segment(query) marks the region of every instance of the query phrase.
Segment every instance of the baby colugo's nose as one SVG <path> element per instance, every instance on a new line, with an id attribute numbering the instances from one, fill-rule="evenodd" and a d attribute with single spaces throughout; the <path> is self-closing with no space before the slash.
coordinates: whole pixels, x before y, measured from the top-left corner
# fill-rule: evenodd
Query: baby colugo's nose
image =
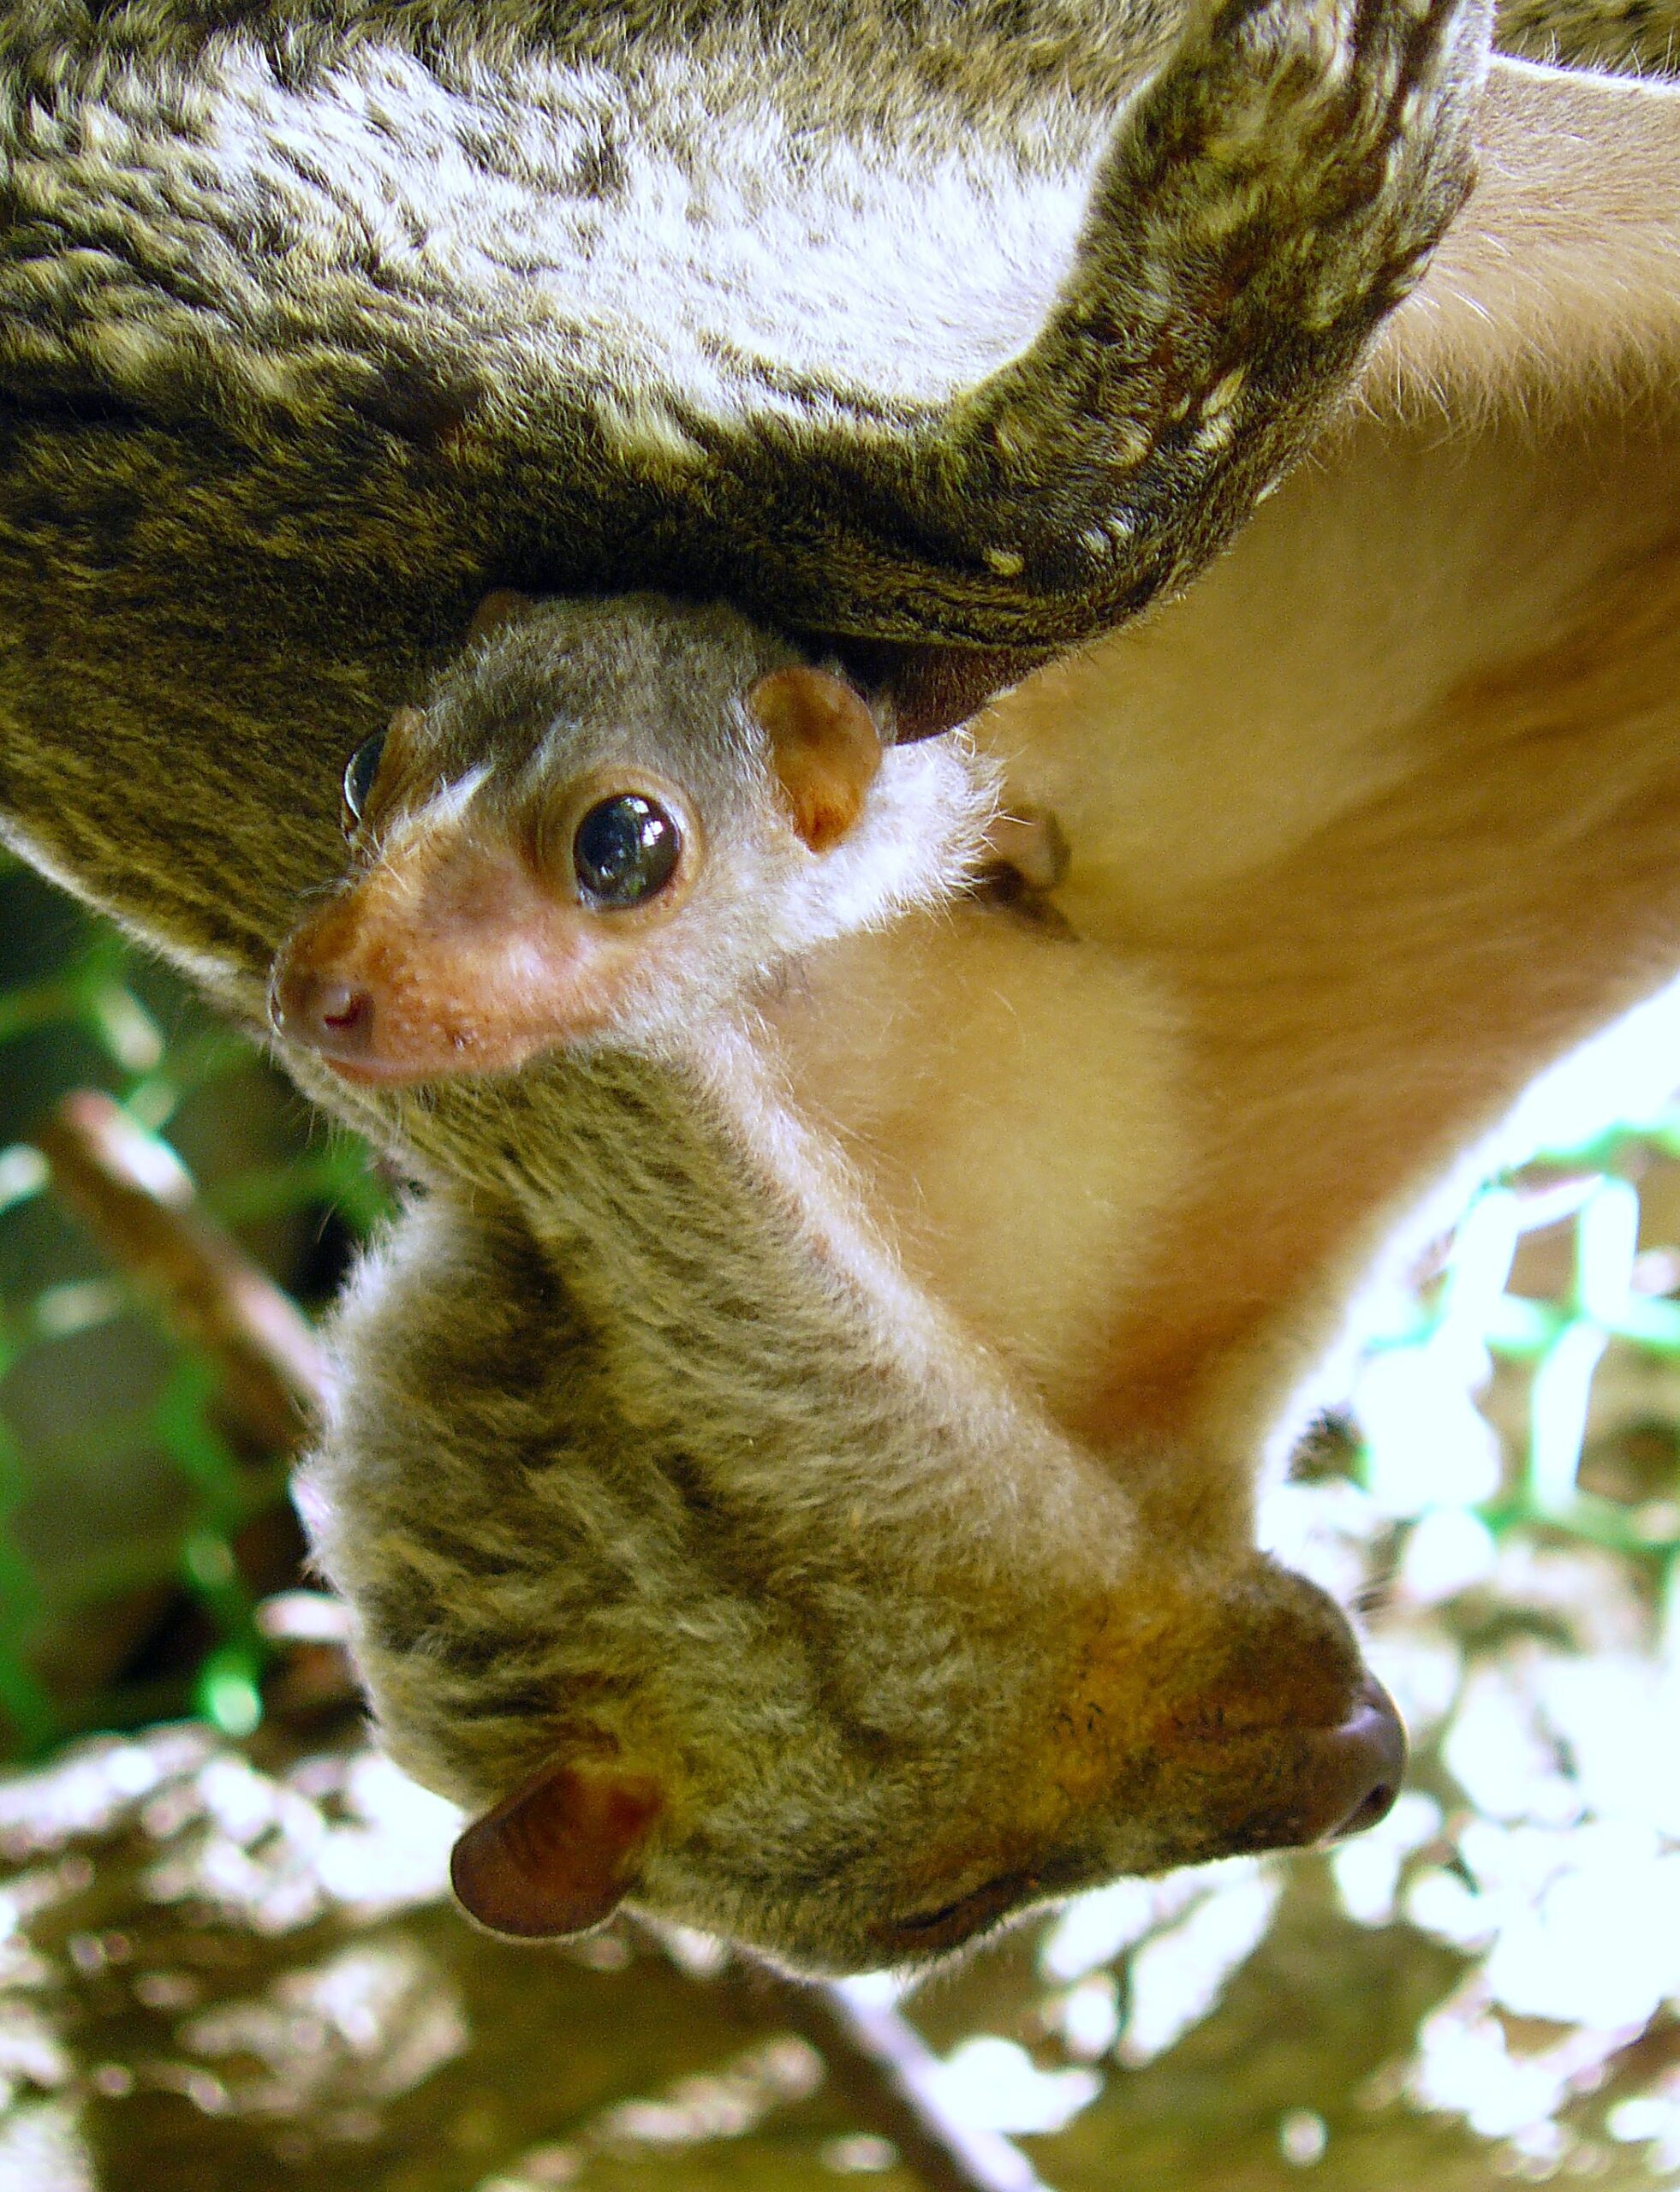
<path id="1" fill-rule="evenodd" d="M 277 970 L 269 997 L 270 1019 L 277 1033 L 286 1039 L 314 1051 L 329 1060 L 366 1058 L 372 1049 L 375 1016 L 372 991 L 334 974 L 289 962 Z"/>

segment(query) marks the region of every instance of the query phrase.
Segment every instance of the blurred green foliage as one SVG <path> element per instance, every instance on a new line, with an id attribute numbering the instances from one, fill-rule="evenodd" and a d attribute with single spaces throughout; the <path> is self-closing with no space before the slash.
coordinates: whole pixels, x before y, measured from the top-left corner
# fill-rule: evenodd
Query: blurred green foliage
<path id="1" fill-rule="evenodd" d="M 138 1724 L 192 1707 L 231 1734 L 247 1732 L 259 1713 L 263 1647 L 233 1548 L 240 1530 L 286 1499 L 284 1464 L 257 1465 L 234 1452 L 214 1411 L 219 1374 L 211 1362 L 164 1338 L 51 1196 L 48 1164 L 25 1135 L 67 1088 L 93 1085 L 114 1095 L 138 1125 L 168 1140 L 198 1177 L 206 1210 L 234 1229 L 283 1282 L 295 1286 L 319 1256 L 324 1225 L 360 1235 L 384 1206 L 385 1194 L 354 1140 L 313 1123 L 248 1043 L 209 1018 L 171 978 L 113 931 L 81 915 L 15 865 L 0 873 L 0 1699 L 13 1755 L 37 1756 L 77 1730 Z M 124 1681 L 131 1665 L 145 1669 L 146 1621 L 182 1592 L 198 1610 L 190 1648 L 197 1664 Z"/>

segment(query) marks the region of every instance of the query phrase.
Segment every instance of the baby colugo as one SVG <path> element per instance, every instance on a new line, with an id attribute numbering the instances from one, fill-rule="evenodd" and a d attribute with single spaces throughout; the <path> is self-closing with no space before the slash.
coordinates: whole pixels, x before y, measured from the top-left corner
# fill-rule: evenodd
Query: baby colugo
<path id="1" fill-rule="evenodd" d="M 1184 1522 L 1081 1451 L 905 1269 L 871 1217 L 839 1140 L 796 1105 L 764 1017 L 732 1002 L 849 927 L 939 903 L 984 861 L 993 779 L 960 738 L 885 752 L 861 697 L 727 612 L 642 601 L 548 608 L 503 623 L 349 772 L 358 863 L 347 890 L 296 932 L 276 972 L 276 1016 L 342 1073 L 428 1084 L 386 1097 L 408 1144 L 474 1149 L 473 1176 L 443 1175 L 364 1262 L 333 1333 L 340 1373 L 302 1493 L 319 1561 L 354 1610 L 357 1656 L 389 1749 L 411 1773 L 478 1814 L 458 1844 L 452 1877 L 468 1911 L 501 1932 L 550 1936 L 599 1924 L 621 1899 L 751 1942 L 800 1967 L 844 1969 L 937 1957 L 1023 1906 L 1125 1871 L 1316 1838 L 1379 1816 L 1396 1788 L 1403 1743 L 1341 1617 L 1317 1590 L 1253 1552 L 1240 1499 Z M 956 956 L 993 917 L 976 907 L 949 925 Z M 1007 851 L 1018 873 L 1034 849 L 1031 829 Z"/>
<path id="2" fill-rule="evenodd" d="M 997 772 L 958 732 L 898 748 L 855 686 L 726 607 L 678 605 L 652 595 L 536 604 L 498 592 L 481 604 L 462 657 L 442 677 L 424 709 L 403 708 L 350 759 L 343 789 L 354 862 L 344 889 L 295 932 L 277 958 L 270 999 L 276 1030 L 354 1082 L 403 1081 L 510 1069 L 542 1048 L 590 1039 L 644 1046 L 692 1037 L 699 1016 L 766 982 L 810 947 L 950 896 L 981 867 L 998 803 Z M 1030 882 L 1053 879 L 1053 827 L 1011 823 L 994 850 Z"/>

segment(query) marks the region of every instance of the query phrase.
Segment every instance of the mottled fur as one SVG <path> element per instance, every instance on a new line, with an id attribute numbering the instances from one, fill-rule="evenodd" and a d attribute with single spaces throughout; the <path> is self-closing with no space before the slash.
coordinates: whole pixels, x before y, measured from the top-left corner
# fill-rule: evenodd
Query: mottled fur
<path id="1" fill-rule="evenodd" d="M 158 426 L 191 420 L 264 461 L 275 443 L 362 422 L 369 456 L 405 439 L 433 492 L 465 490 L 481 521 L 510 487 L 521 512 L 497 557 L 599 584 L 710 569 L 717 587 L 784 620 L 869 635 L 1046 644 L 1110 624 L 1203 564 L 1301 445 L 1463 198 L 1488 23 L 1469 1 L 1230 0 L 1189 14 L 1163 68 L 1115 107 L 1115 72 L 1159 40 L 1148 9 L 1063 79 L 1060 113 L 1028 101 L 1007 150 L 947 91 L 941 152 L 895 122 L 927 68 L 907 32 L 861 9 L 884 113 L 813 127 L 810 61 L 849 27 L 844 9 L 772 11 L 689 47 L 682 9 L 648 25 L 584 9 L 557 38 L 519 3 L 457 12 L 443 31 L 402 7 L 289 38 L 284 13 L 206 33 L 186 0 L 136 0 L 101 32 L 68 1 L 12 28 L 3 118 L 10 217 L 0 266 L 0 384 L 21 408 L 99 399 Z"/>
<path id="2" fill-rule="evenodd" d="M 244 1007 L 301 895 L 336 869 L 330 767 L 412 692 L 492 583 L 548 593 L 655 583 L 830 634 L 1048 643 L 1111 622 L 1204 563 L 1303 443 L 1463 196 L 1485 28 L 1477 7 L 1311 0 L 1199 12 L 1146 83 L 1168 39 L 1153 9 L 806 8 L 271 7 L 226 11 L 183 0 L 38 0 L 0 29 L 0 803 L 33 857 L 147 925 Z M 152 814 L 179 797 L 188 754 L 200 831 L 148 863 Z M 275 824 L 233 903 L 212 847 L 248 836 L 253 813 Z"/>
<path id="3" fill-rule="evenodd" d="M 1076 861 L 1064 896 L 1116 974 L 1087 1033 L 1041 956 L 1005 979 L 956 921 L 932 972 L 835 970 L 810 996 L 873 1001 L 875 1025 L 819 1010 L 698 1081 L 692 1063 L 551 1063 L 513 1083 L 353 1107 L 438 1182 L 351 1319 L 390 1318 L 390 1355 L 347 1393 L 329 1452 L 366 1457 L 319 1522 L 329 1558 L 365 1606 L 369 1670 L 393 1741 L 426 1776 L 476 1802 L 561 1746 L 642 1757 L 670 1804 L 643 1868 L 649 1902 L 737 1928 L 789 1955 L 851 1963 L 934 1950 L 1018 1902 L 1099 1874 L 1326 1823 L 1299 1808 L 1358 1684 L 1346 1629 L 1313 1593 L 1266 1568 L 1248 1539 L 1255 1451 L 1397 1202 L 1535 1067 L 1673 964 L 1670 568 L 1661 555 L 1675 443 L 1667 416 L 1629 424 L 1651 359 L 1673 340 L 1671 96 L 1501 70 L 1486 122 L 1510 187 L 1393 324 L 1372 402 L 1384 410 L 1328 454 L 1168 613 L 1022 688 L 986 736 L 1042 802 L 1067 813 Z M 542 376 L 480 311 L 483 268 L 390 274 L 376 337 L 339 306 L 391 240 L 371 218 L 347 254 L 300 213 L 328 201 L 308 146 L 277 132 L 271 174 L 231 211 L 183 156 L 152 217 L 123 160 L 123 100 L 156 105 L 161 73 L 177 149 L 227 68 L 305 102 L 390 35 L 397 114 L 450 113 L 459 18 L 357 10 L 363 30 L 200 9 L 8 11 L 9 254 L 0 276 L 0 806 L 17 841 L 164 944 L 248 1013 L 299 902 L 341 862 L 335 781 L 343 759 L 454 636 L 483 585 L 657 579 L 843 628 L 862 566 L 829 551 L 855 503 L 782 430 L 802 391 L 754 333 L 742 383 L 767 438 L 719 428 L 713 470 L 679 471 L 639 360 L 693 321 L 639 320 L 620 403 L 609 372 L 565 349 Z M 1087 74 L 1059 11 L 995 49 L 938 11 L 866 41 L 856 69 L 837 68 L 834 15 L 812 15 L 742 75 L 803 112 L 838 86 L 843 127 L 812 155 L 825 204 L 856 136 L 967 199 L 974 160 L 1004 149 L 1002 200 L 1035 200 L 1036 117 L 1067 99 L 1048 151 L 1083 188 L 1123 38 Z M 1161 171 L 1129 128 L 1105 172 L 1149 218 L 1195 173 L 1195 119 L 1251 27 L 1308 33 L 1320 16 L 1219 18 L 1236 45 L 1169 68 L 1158 112 L 1185 126 Z M 893 339 L 944 378 L 847 398 L 848 444 L 867 480 L 961 377 L 923 281 Z M 937 542 L 956 629 L 1016 638 L 1043 573 L 972 568 L 998 536 L 991 502 Z M 1385 182 L 1443 215 L 1457 172 L 1387 162 L 1348 229 L 1356 289 L 1386 255 Z M 635 12 L 650 82 L 681 33 L 716 59 L 741 12 Z M 1391 119 L 1394 17 L 1365 24 L 1374 66 L 1347 119 L 1350 146 Z M 1282 158 L 1307 197 L 1346 187 L 1331 148 L 1280 107 Z M 1548 117 L 1564 112 L 1594 153 L 1550 228 Z M 1147 556 L 1194 557 L 1236 514 L 1171 510 Z M 593 9 L 585 58 L 619 94 L 629 15 Z M 68 232 L 140 331 L 81 314 Z M 1397 400 L 1480 420 L 1454 447 L 1393 424 Z M 974 290 L 998 365 L 1037 322 Z M 614 186 L 607 146 L 586 130 L 573 195 Z M 1474 980 L 1486 940 L 1509 932 L 1492 1020 Z M 891 588 L 869 593 L 866 629 L 920 629 Z M 1053 574 L 1040 639 L 1090 575 Z M 448 1391 L 440 1420 L 393 1435 L 398 1409 Z M 990 388 L 1055 379 L 1054 344 Z M 1331 383 L 1351 354 L 1342 325 L 1315 354 Z M 1403 145 L 1428 141 L 1428 114 L 1399 104 Z M 1454 1011 L 1432 1016 L 1431 974 L 1451 970 Z M 1545 788 L 1538 849 L 1524 841 L 1530 790 Z"/>
<path id="4" fill-rule="evenodd" d="M 357 1653 L 389 1747 L 418 1777 L 477 1810 L 556 1762 L 602 1760 L 658 1787 L 663 1815 L 632 1891 L 647 1907 L 749 1940 L 805 1968 L 856 1969 L 942 1952 L 1013 1908 L 1126 1871 L 1307 1838 L 1336 1826 L 1368 1786 L 1342 1733 L 1362 1677 L 1344 1622 L 1320 1594 L 1249 1551 L 1240 1497 L 1199 1540 L 1085 1458 L 903 1272 L 872 1228 L 831 1146 L 787 1106 L 748 1030 L 712 1026 L 688 1067 L 606 1057 L 563 1062 L 521 1084 L 534 1114 L 474 1082 L 438 1092 L 456 1138 L 471 1128 L 485 1186 L 430 1194 L 364 1270 L 336 1336 L 349 1369 L 304 1491 L 320 1558 L 358 1612 Z"/>
<path id="5" fill-rule="evenodd" d="M 1254 1558 L 1247 1532 L 1258 1454 L 1288 1421 L 1363 1256 L 1541 1063 L 1661 981 L 1680 961 L 1677 437 L 1671 411 L 1588 370 L 1572 398 L 1523 417 L 1522 321 L 1478 314 L 1469 248 L 1442 294 L 1409 307 L 1426 346 L 1463 307 L 1480 344 L 1437 348 L 1467 384 L 1509 342 L 1506 401 L 1466 405 L 1461 438 L 1373 420 L 1274 500 L 1221 569 L 1175 610 L 1024 687 L 977 726 L 1016 783 L 1067 817 L 1075 861 L 1061 897 L 1085 938 L 1072 944 L 974 911 L 817 953 L 744 1047 L 636 1080 L 640 1128 L 575 1065 L 521 1084 L 544 1128 L 515 1125 L 504 1092 L 440 1088 L 408 1123 L 418 1141 L 475 1152 L 476 1193 L 434 1198 L 364 1282 L 346 1329 L 358 1372 L 319 1469 L 328 1563 L 373 1618 L 364 1655 L 394 1740 L 419 1772 L 478 1805 L 556 1756 L 610 1754 L 672 1791 L 636 1893 L 803 1961 L 837 1965 L 937 1950 L 1020 1901 L 1133 1867 L 1299 1833 L 1360 1672 L 1331 1611 Z M 1553 203 L 1547 100 L 1578 126 L 1646 94 L 1515 74 L 1504 86 L 1506 184 L 1488 219 L 1550 205 L 1557 248 L 1527 268 L 1533 294 L 1580 280 L 1591 201 Z M 1599 275 L 1611 297 L 1680 235 L 1672 176 Z M 543 1381 L 455 1377 L 463 1355 L 539 1358 L 545 1332 L 570 1339 Z M 437 1481 L 394 1426 L 419 1395 Z"/>
<path id="6" fill-rule="evenodd" d="M 972 973 L 974 951 L 1043 992 L 1064 970 L 1034 926 L 948 902 L 973 871 L 996 802 L 996 772 L 958 733 L 885 754 L 847 833 L 821 851 L 800 843 L 780 799 L 767 736 L 740 698 L 787 654 L 731 612 L 627 599 L 532 609 L 464 653 L 385 759 L 344 896 L 305 926 L 282 964 L 331 936 L 330 965 L 377 985 L 372 1022 L 444 1013 L 450 1070 L 482 1063 L 476 1015 L 497 1010 L 480 914 L 427 887 L 430 854 L 510 863 L 481 917 L 543 987 L 524 902 L 533 814 L 569 783 L 645 771 L 700 827 L 702 872 L 676 914 L 628 946 L 646 966 L 600 1023 L 520 1090 L 438 1087 L 409 1099 L 415 1141 L 474 1108 L 472 1188 L 440 1182 L 364 1266 L 337 1328 L 334 1421 L 302 1484 L 320 1560 L 357 1613 L 357 1656 L 390 1748 L 423 1780 L 482 1812 L 539 1770 L 585 1761 L 658 1802 L 658 1834 L 628 1869 L 640 1898 L 797 1961 L 839 1968 L 937 1952 L 1011 1908 L 1107 1874 L 1321 1832 L 1366 1800 L 1374 1766 L 1343 1727 L 1360 1701 L 1357 1653 L 1329 1604 L 1248 1552 L 1240 1495 L 1187 1562 L 1162 1523 L 1088 1461 L 907 1278 L 831 1140 L 787 1100 L 782 1035 L 806 1028 L 830 942 L 864 943 L 873 980 L 908 920 L 910 948 Z M 467 932 L 467 995 L 407 998 L 440 920 Z M 1075 1004 L 1088 1016 L 1101 969 L 1081 964 Z"/>
<path id="7" fill-rule="evenodd" d="M 1672 0 L 1502 0 L 1496 11 L 1496 39 L 1502 50 L 1537 62 L 1647 76 L 1675 74 L 1680 68 L 1680 10 Z"/>

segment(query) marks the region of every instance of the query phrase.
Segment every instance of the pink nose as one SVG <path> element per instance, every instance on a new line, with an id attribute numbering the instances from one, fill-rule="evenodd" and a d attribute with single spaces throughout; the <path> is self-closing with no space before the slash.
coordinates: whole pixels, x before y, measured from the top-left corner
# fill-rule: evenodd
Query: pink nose
<path id="1" fill-rule="evenodd" d="M 319 973 L 287 960 L 277 971 L 269 995 L 269 1016 L 277 1033 L 288 1040 L 316 1051 L 327 1060 L 355 1063 L 367 1058 L 372 1049 L 375 1013 L 372 992 L 328 973 Z"/>

